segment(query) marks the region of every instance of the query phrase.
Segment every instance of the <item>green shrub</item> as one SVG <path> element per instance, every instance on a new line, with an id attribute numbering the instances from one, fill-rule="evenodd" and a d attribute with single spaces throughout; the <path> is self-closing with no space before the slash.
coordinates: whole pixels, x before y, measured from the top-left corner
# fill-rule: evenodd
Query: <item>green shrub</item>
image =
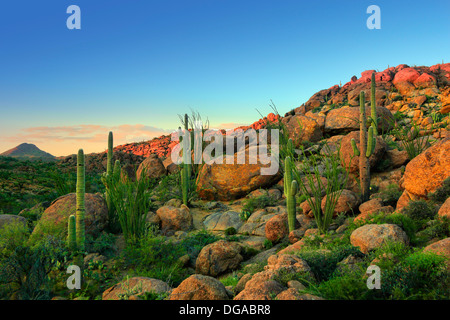
<path id="1" fill-rule="evenodd" d="M 341 275 L 334 275 L 327 280 L 322 282 L 316 286 L 308 288 L 307 292 L 331 300 L 363 300 L 372 299 L 374 295 L 376 295 L 378 290 L 369 290 L 363 278 L 363 272 L 357 270 Z"/>
<path id="2" fill-rule="evenodd" d="M 141 237 L 137 242 L 126 247 L 123 253 L 122 267 L 128 269 L 128 275 L 136 275 L 159 279 L 170 284 L 178 285 L 187 275 L 187 271 L 180 266 L 178 259 L 186 253 L 183 247 L 175 244 L 161 236 L 156 236 L 149 232 L 145 236 Z"/>
<path id="3" fill-rule="evenodd" d="M 390 205 L 394 207 L 396 206 L 398 200 L 402 194 L 402 192 L 397 184 L 389 184 L 388 186 L 380 191 L 379 194 L 385 205 Z"/>
<path id="4" fill-rule="evenodd" d="M 402 262 L 398 263 L 392 268 L 386 270 L 382 273 L 381 292 L 386 299 L 450 299 L 450 294 L 449 290 L 450 284 L 450 279 L 448 270 L 446 269 L 445 258 L 432 253 L 415 252 L 405 258 Z"/>
<path id="5" fill-rule="evenodd" d="M 221 239 L 219 237 L 205 230 L 201 230 L 191 234 L 187 238 L 183 239 L 180 245 L 186 253 L 193 257 L 197 256 L 203 247 L 207 245 L 215 242 Z"/>
<path id="6" fill-rule="evenodd" d="M 24 237 L 27 233 L 27 231 L 17 226 L 9 226 L 1 230 L 1 236 L 8 235 L 8 238 L 0 237 L 1 241 L 0 246 L 0 299 L 8 299 L 12 298 L 24 300 L 38 300 L 51 298 L 51 284 L 50 273 L 59 265 L 64 262 L 69 255 L 65 247 L 65 242 L 54 239 L 47 238 L 33 245 L 28 244 Z"/>
<path id="7" fill-rule="evenodd" d="M 273 206 L 276 205 L 277 201 L 272 197 L 268 195 L 261 195 L 261 196 L 250 198 L 245 200 L 242 210 L 242 211 L 252 213 L 257 209 L 261 209 L 269 206 Z"/>
<path id="8" fill-rule="evenodd" d="M 273 246 L 273 244 L 271 240 L 267 239 L 265 239 L 263 243 L 263 248 L 267 249 L 265 250 L 272 248 Z"/>
<path id="9" fill-rule="evenodd" d="M 253 213 L 248 211 L 243 210 L 242 210 L 239 215 L 240 219 L 245 222 L 245 220 L 246 222 L 251 215 Z"/>
<path id="10" fill-rule="evenodd" d="M 224 234 L 228 236 L 229 235 L 235 235 L 237 232 L 235 228 L 234 227 L 231 227 L 227 228 L 224 232 Z"/>
<path id="11" fill-rule="evenodd" d="M 356 248 L 351 246 L 344 246 L 342 247 L 338 247 L 331 250 L 310 250 L 300 251 L 297 255 L 306 261 L 310 267 L 318 282 L 326 281 L 332 276 L 335 271 L 337 267 L 338 263 L 348 256 L 353 255 L 357 256 L 361 255 L 360 251 Z"/>
<path id="12" fill-rule="evenodd" d="M 432 220 L 427 223 L 425 228 L 417 233 L 417 242 L 424 245 L 430 241 L 434 239 L 442 239 L 450 237 L 450 220 L 445 217 L 439 217 L 438 219 Z"/>
<path id="13" fill-rule="evenodd" d="M 436 215 L 437 211 L 433 204 L 430 203 L 424 200 L 418 200 L 414 201 L 410 201 L 406 207 L 404 209 L 404 213 L 412 219 L 416 221 L 420 221 L 433 219 Z"/>
<path id="14" fill-rule="evenodd" d="M 237 284 L 239 280 L 239 279 L 236 273 L 234 271 L 233 273 L 229 275 L 226 277 L 220 278 L 219 281 L 225 286 L 231 286 L 235 287 Z"/>
<path id="15" fill-rule="evenodd" d="M 433 201 L 437 203 L 442 203 L 446 201 L 450 196 L 450 177 L 448 177 L 448 178 L 444 180 L 443 185 L 440 187 L 434 192 L 429 194 L 428 197 Z"/>
<path id="16" fill-rule="evenodd" d="M 137 242 L 146 233 L 146 224 L 145 219 L 146 215 L 149 211 L 151 203 L 150 196 L 147 191 L 153 186 L 154 181 L 149 178 L 143 171 L 141 177 L 133 181 L 130 179 L 118 179 L 114 181 L 114 177 L 106 176 L 107 182 L 112 203 L 115 209 L 116 218 L 119 223 L 127 244 Z"/>

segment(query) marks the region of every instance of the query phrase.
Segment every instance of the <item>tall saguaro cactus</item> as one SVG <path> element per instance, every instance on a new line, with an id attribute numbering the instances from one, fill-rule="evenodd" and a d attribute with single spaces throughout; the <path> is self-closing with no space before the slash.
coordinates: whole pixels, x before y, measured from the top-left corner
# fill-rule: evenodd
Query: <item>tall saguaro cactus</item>
<path id="1" fill-rule="evenodd" d="M 378 136 L 378 132 L 377 125 L 378 125 L 376 107 L 376 88 L 375 77 L 375 73 L 372 73 L 371 82 L 371 127 L 373 127 L 375 137 L 376 136 Z"/>
<path id="2" fill-rule="evenodd" d="M 187 206 L 189 199 L 189 192 L 191 173 L 192 168 L 190 163 L 190 159 L 191 155 L 189 151 L 190 149 L 190 141 L 189 122 L 189 118 L 187 114 L 185 114 L 184 121 L 185 132 L 184 133 L 182 142 L 183 144 L 183 160 L 182 167 L 180 171 L 181 179 L 181 184 L 183 204 Z M 180 132 L 181 134 L 181 127 Z"/>
<path id="3" fill-rule="evenodd" d="M 362 200 L 364 202 L 369 200 L 370 196 L 370 167 L 369 158 L 373 153 L 375 149 L 376 143 L 376 137 L 374 134 L 374 123 L 373 121 L 377 122 L 376 113 L 372 121 L 367 133 L 367 120 L 365 106 L 365 96 L 364 91 L 360 91 L 360 143 L 359 150 L 354 139 L 351 140 L 351 143 L 355 156 L 359 156 L 359 166 L 360 180 Z"/>
<path id="4" fill-rule="evenodd" d="M 106 178 L 111 177 L 113 173 L 113 133 L 109 131 L 108 140 L 107 162 Z M 107 205 L 110 218 L 113 214 L 113 210 L 114 210 L 112 203 L 110 191 L 110 186 L 106 185 L 105 196 L 105 198 Z"/>
<path id="5" fill-rule="evenodd" d="M 288 219 L 289 233 L 295 229 L 296 213 L 296 195 L 298 191 L 298 185 L 297 181 L 292 179 L 292 166 L 291 159 L 289 156 L 285 158 L 284 185 L 284 192 L 286 199 L 286 203 L 288 214 Z"/>
<path id="6" fill-rule="evenodd" d="M 85 160 L 83 148 L 78 151 L 77 164 L 77 174 L 76 197 L 76 239 L 77 247 L 80 252 L 84 252 L 85 248 Z"/>
<path id="7" fill-rule="evenodd" d="M 108 175 L 112 174 L 113 170 L 113 133 L 111 132 L 109 132 L 108 139 L 108 144 L 107 163 L 107 173 Z"/>

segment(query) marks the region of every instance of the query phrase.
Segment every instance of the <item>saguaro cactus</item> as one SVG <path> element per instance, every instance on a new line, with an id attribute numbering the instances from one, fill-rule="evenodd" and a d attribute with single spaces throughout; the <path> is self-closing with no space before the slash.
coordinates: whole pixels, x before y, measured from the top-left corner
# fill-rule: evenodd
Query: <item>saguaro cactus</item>
<path id="1" fill-rule="evenodd" d="M 77 247 L 80 252 L 84 252 L 85 248 L 85 159 L 83 149 L 78 150 L 77 165 L 77 174 L 76 197 L 76 239 Z"/>
<path id="2" fill-rule="evenodd" d="M 296 213 L 296 195 L 298 191 L 298 185 L 297 181 L 292 179 L 292 166 L 291 159 L 289 156 L 285 158 L 284 187 L 284 192 L 286 199 L 286 203 L 288 214 L 288 219 L 289 233 L 295 229 Z"/>
<path id="3" fill-rule="evenodd" d="M 376 136 L 374 136 L 374 130 L 373 121 L 370 126 L 368 132 L 368 138 L 367 135 L 367 121 L 365 107 L 365 96 L 364 91 L 360 91 L 360 143 L 359 150 L 354 139 L 351 140 L 351 143 L 355 156 L 359 156 L 359 167 L 360 177 L 361 193 L 363 202 L 369 200 L 370 196 L 370 167 L 369 158 L 373 153 L 375 149 L 376 143 Z M 375 115 L 374 121 L 376 121 L 376 117 Z"/>
<path id="4" fill-rule="evenodd" d="M 107 173 L 108 175 L 112 174 L 113 170 L 113 133 L 111 132 L 109 132 L 108 139 L 108 144 L 107 163 Z"/>
<path id="5" fill-rule="evenodd" d="M 183 144 L 183 161 L 180 172 L 181 178 L 181 184 L 183 204 L 188 205 L 188 198 L 190 183 L 191 174 L 192 170 L 191 163 L 190 159 L 191 155 L 189 151 L 190 149 L 190 141 L 189 122 L 189 118 L 187 114 L 185 114 L 184 121 L 185 132 L 184 133 L 182 142 Z M 181 128 L 179 128 L 179 132 L 181 133 Z"/>
<path id="6" fill-rule="evenodd" d="M 68 235 L 67 244 L 69 249 L 73 252 L 75 252 L 77 249 L 76 236 L 76 219 L 75 215 L 71 215 L 69 216 L 68 225 Z"/>
<path id="7" fill-rule="evenodd" d="M 378 131 L 377 124 L 378 126 L 376 107 L 376 88 L 375 77 L 375 73 L 372 73 L 371 82 L 371 127 L 373 127 L 375 137 L 376 136 L 378 136 Z"/>
<path id="8" fill-rule="evenodd" d="M 108 140 L 107 162 L 107 168 L 105 178 L 104 176 L 105 182 L 107 178 L 112 176 L 113 172 L 113 162 L 112 164 L 113 158 L 113 133 L 109 131 Z M 112 216 L 113 212 L 113 207 L 110 193 L 109 186 L 105 183 L 106 187 L 105 194 L 105 198 L 110 216 Z"/>

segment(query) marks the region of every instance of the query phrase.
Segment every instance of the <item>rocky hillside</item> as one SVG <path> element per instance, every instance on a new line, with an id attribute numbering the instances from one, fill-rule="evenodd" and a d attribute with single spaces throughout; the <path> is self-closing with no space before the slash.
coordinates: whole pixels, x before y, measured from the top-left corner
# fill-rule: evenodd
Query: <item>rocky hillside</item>
<path id="1" fill-rule="evenodd" d="M 281 116 L 273 113 L 243 129 L 280 126 L 291 141 L 280 141 L 284 151 L 291 151 L 290 157 L 280 159 L 286 165 L 273 175 L 262 175 L 261 170 L 268 165 L 259 159 L 256 163 L 232 164 L 206 164 L 180 177 L 179 167 L 170 161 L 171 143 L 168 135 L 144 143 L 119 146 L 114 149 L 114 159 L 119 159 L 124 167 L 123 176 L 114 183 L 126 192 L 115 198 L 116 210 L 127 204 L 125 216 L 137 225 L 145 225 L 145 232 L 128 239 L 125 232 L 110 230 L 110 219 L 115 214 L 108 207 L 103 194 L 85 194 L 86 254 L 84 261 L 88 290 L 68 293 L 64 286 L 66 278 L 51 279 L 57 284 L 46 293 L 48 298 L 58 299 L 149 300 L 227 300 L 450 299 L 450 63 L 429 67 L 411 67 L 402 65 L 381 71 L 368 70 L 342 86 L 337 85 L 314 94 L 307 102 Z M 30 233 L 30 243 L 50 234 L 66 243 L 69 216 L 75 214 L 76 195 L 72 193 L 58 198 L 40 212 Z M 377 120 L 369 131 L 375 132 L 368 144 L 371 154 L 360 152 L 361 157 L 355 155 L 355 148 L 361 148 L 360 136 L 360 91 L 365 90 L 366 114 L 371 115 L 371 74 L 376 78 L 375 105 Z M 88 155 L 87 170 L 105 171 L 106 153 Z M 373 290 L 368 281 L 368 270 L 382 271 L 380 288 Z M 23 215 L 0 215 L 0 226 L 14 220 L 26 224 L 30 219 Z M 146 179 L 130 176 L 135 168 L 153 178 L 151 186 L 144 185 Z M 367 175 L 369 194 L 364 198 L 362 173 Z M 76 156 L 62 160 L 74 167 Z M 10 299 L 10 292 L 2 293 L 0 285 L 0 298 Z M 184 198 L 181 190 L 187 186 L 190 192 Z M 60 258 L 61 266 L 71 259 L 65 256 Z M 148 202 L 144 212 L 136 206 Z M 123 220 L 119 229 L 128 227 Z M 289 165 L 291 176 L 285 174 Z M 291 184 L 283 181 L 295 178 Z M 296 186 L 303 186 L 299 193 Z"/>
<path id="2" fill-rule="evenodd" d="M 445 64 L 438 64 L 430 67 L 420 66 L 410 66 L 403 64 L 396 67 L 390 67 L 383 71 L 371 70 L 363 71 L 360 77 L 354 76 L 345 85 L 335 85 L 328 89 L 321 90 L 312 96 L 307 102 L 285 114 L 283 121 L 292 125 L 297 121 L 292 116 L 305 116 L 304 120 L 313 126 L 312 131 L 301 140 L 319 140 L 324 136 L 346 133 L 358 129 L 358 125 L 353 119 L 358 117 L 359 110 L 351 107 L 359 107 L 359 94 L 362 90 L 367 92 L 366 97 L 368 104 L 370 99 L 370 86 L 371 74 L 375 71 L 376 83 L 376 106 L 387 108 L 389 114 L 383 109 L 379 109 L 386 123 L 391 121 L 391 116 L 401 111 L 402 117 L 400 124 L 414 122 L 424 129 L 430 129 L 434 132 L 445 131 L 444 123 L 448 123 L 448 114 L 450 110 L 450 63 Z M 164 135 L 145 142 L 127 144 L 115 147 L 115 150 L 147 157 L 154 152 L 161 157 L 166 157 L 175 144 L 171 142 L 170 135 Z M 245 130 L 249 128 L 260 129 L 277 120 L 277 116 L 272 113 L 248 126 L 236 128 Z"/>
<path id="3" fill-rule="evenodd" d="M 52 155 L 39 149 L 38 147 L 33 144 L 23 143 L 11 149 L 0 154 L 0 156 L 4 156 L 23 159 L 30 160 L 36 160 L 51 161 L 56 158 Z"/>

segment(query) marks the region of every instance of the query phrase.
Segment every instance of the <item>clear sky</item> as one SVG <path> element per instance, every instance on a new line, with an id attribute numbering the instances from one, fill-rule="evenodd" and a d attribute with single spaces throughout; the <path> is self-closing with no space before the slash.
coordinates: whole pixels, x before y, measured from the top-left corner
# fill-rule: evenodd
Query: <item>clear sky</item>
<path id="1" fill-rule="evenodd" d="M 304 103 L 318 90 L 349 81 L 351 77 L 369 69 L 381 70 L 398 64 L 427 65 L 450 61 L 450 0 L 411 1 L 351 0 L 340 1 L 262 0 L 86 0 L 3 1 L 0 10 L 0 153 L 23 142 L 34 143 L 40 148 L 57 156 L 72 154 L 83 147 L 87 153 L 105 151 L 108 130 L 115 131 L 115 144 L 144 140 L 167 133 L 179 126 L 178 115 L 193 110 L 208 118 L 213 126 L 229 126 L 249 124 L 259 119 L 257 109 L 264 114 L 271 112 L 269 105 L 271 98 L 282 114 Z M 81 8 L 81 30 L 68 30 L 66 8 L 73 3 Z M 369 30 L 366 25 L 368 6 L 375 4 L 381 8 L 381 30 Z"/>

